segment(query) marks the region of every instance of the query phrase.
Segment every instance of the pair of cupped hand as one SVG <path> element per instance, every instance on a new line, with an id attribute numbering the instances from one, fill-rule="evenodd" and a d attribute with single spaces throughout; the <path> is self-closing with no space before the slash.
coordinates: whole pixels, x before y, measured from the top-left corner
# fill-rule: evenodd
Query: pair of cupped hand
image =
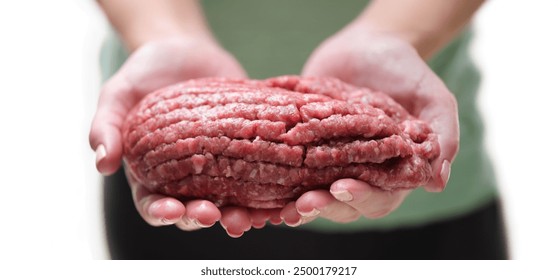
<path id="1" fill-rule="evenodd" d="M 459 134 L 456 100 L 444 84 L 432 71 L 409 43 L 391 34 L 371 32 L 364 27 L 357 25 L 350 25 L 325 41 L 315 50 L 306 63 L 301 74 L 305 76 L 326 76 L 338 78 L 348 83 L 381 91 L 390 95 L 413 115 L 429 123 L 439 139 L 442 154 L 432 162 L 433 178 L 424 188 L 428 191 L 442 191 L 449 177 L 450 166 L 458 150 Z M 378 218 L 387 215 L 398 207 L 411 191 L 405 190 L 386 192 L 355 179 L 342 179 L 333 183 L 329 190 L 316 190 L 307 192 L 281 209 L 266 210 L 237 207 L 216 207 L 212 202 L 205 200 L 194 200 L 183 202 L 173 198 L 151 192 L 128 176 L 135 205 L 139 213 L 147 223 L 154 226 L 175 225 L 180 229 L 189 231 L 209 227 L 219 221 L 230 237 L 238 237 L 252 228 L 263 228 L 268 220 L 272 224 L 284 223 L 290 226 L 298 226 L 320 217 L 341 223 L 351 222 L 362 216 L 369 218 Z M 219 77 L 246 78 L 246 74 L 239 63 L 213 40 L 186 37 L 165 39 L 148 43 L 135 50 L 118 72 L 103 86 L 90 133 L 90 145 L 96 152 L 96 164 L 99 171 L 106 175 L 113 173 L 120 167 L 122 155 L 122 139 L 121 128 L 128 111 L 146 95 L 162 87 L 185 80 L 204 77 Z"/>

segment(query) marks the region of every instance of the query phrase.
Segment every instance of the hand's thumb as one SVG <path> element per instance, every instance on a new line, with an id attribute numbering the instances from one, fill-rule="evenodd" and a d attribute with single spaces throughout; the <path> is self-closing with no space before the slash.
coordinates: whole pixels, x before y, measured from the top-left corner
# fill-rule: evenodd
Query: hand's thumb
<path id="1" fill-rule="evenodd" d="M 448 182 L 451 171 L 451 164 L 455 158 L 459 149 L 460 131 L 459 127 L 458 106 L 455 98 L 444 85 L 441 80 L 437 79 L 434 87 L 429 91 L 436 94 L 436 97 L 432 99 L 430 106 L 426 106 L 418 117 L 429 122 L 434 132 L 438 134 L 438 139 L 440 146 L 440 156 L 431 163 L 433 173 L 433 177 L 425 187 L 426 190 L 432 192 L 439 192 L 443 190 Z"/>
<path id="2" fill-rule="evenodd" d="M 301 76 L 308 77 L 317 77 L 324 76 L 324 74 L 323 67 L 319 67 L 312 56 L 305 64 L 301 72 Z"/>
<path id="3" fill-rule="evenodd" d="M 96 153 L 96 166 L 99 172 L 105 175 L 111 174 L 117 171 L 121 164 L 122 150 L 122 141 L 121 128 L 127 114 L 131 109 L 135 103 L 130 85 L 123 80 L 115 76 L 105 84 L 101 92 L 96 113 L 92 122 L 89 138 L 90 146 Z"/>

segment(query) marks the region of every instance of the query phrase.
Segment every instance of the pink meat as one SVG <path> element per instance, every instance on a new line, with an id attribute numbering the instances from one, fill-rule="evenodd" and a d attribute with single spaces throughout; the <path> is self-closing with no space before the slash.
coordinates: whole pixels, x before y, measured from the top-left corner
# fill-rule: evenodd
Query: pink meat
<path id="1" fill-rule="evenodd" d="M 124 157 L 128 174 L 153 191 L 183 199 L 200 198 L 212 200 L 219 206 L 238 205 L 256 208 L 274 208 L 283 206 L 308 190 L 327 188 L 334 181 L 343 178 L 355 178 L 385 190 L 415 188 L 428 182 L 432 175 L 430 161 L 439 156 L 439 147 L 436 136 L 427 124 L 413 117 L 401 106 L 385 94 L 349 85 L 332 78 L 303 78 L 295 76 L 284 76 L 261 81 L 209 78 L 186 81 L 157 91 L 145 97 L 129 114 L 123 128 L 124 144 Z"/>

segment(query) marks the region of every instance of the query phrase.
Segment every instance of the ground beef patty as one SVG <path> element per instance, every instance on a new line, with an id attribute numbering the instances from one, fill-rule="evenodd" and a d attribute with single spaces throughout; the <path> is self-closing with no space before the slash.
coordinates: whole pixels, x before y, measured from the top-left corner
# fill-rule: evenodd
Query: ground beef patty
<path id="1" fill-rule="evenodd" d="M 128 115 L 123 129 L 124 157 L 128 174 L 153 191 L 182 199 L 203 198 L 213 201 L 219 206 L 236 205 L 258 208 L 280 208 L 306 191 L 319 188 L 328 188 L 331 183 L 342 178 L 356 178 L 385 190 L 416 187 L 426 183 L 432 177 L 429 161 L 440 155 L 437 137 L 425 123 L 411 116 L 407 111 L 385 94 L 349 85 L 332 78 L 303 78 L 295 76 L 284 76 L 261 81 L 209 78 L 186 81 L 157 91 L 145 97 Z"/>

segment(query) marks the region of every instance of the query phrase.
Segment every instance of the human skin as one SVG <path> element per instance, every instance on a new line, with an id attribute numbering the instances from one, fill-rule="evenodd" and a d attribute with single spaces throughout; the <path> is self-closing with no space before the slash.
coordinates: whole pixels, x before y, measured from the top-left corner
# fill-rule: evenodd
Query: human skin
<path id="1" fill-rule="evenodd" d="M 425 61 L 453 38 L 465 25 L 484 1 L 439 0 L 415 1 L 411 0 L 376 0 L 367 7 L 360 16 L 339 32 L 326 40 L 315 50 L 306 63 L 302 74 L 306 76 L 327 76 L 336 77 L 346 82 L 384 92 L 400 103 L 412 114 L 420 119 L 427 121 L 438 135 L 442 154 L 432 162 L 433 176 L 431 180 L 424 188 L 431 192 L 438 192 L 443 190 L 449 178 L 452 163 L 458 151 L 459 143 L 459 130 L 456 100 L 440 79 L 428 66 Z M 351 222 L 363 216 L 369 218 L 379 218 L 387 215 L 397 208 L 411 191 L 410 190 L 384 191 L 357 180 L 343 179 L 333 183 L 329 190 L 310 191 L 304 194 L 295 202 L 289 204 L 282 209 L 281 216 L 287 225 L 295 226 L 309 222 L 319 217 L 342 223 Z"/>
<path id="2" fill-rule="evenodd" d="M 124 0 L 120 1 L 98 1 L 107 16 L 120 35 L 131 54 L 120 70 L 103 85 L 99 99 L 97 110 L 91 126 L 90 137 L 90 145 L 96 152 L 96 167 L 104 175 L 112 174 L 120 167 L 122 156 L 122 141 L 121 128 L 125 117 L 132 107 L 147 94 L 162 87 L 184 80 L 203 77 L 224 77 L 241 78 L 246 77 L 244 70 L 234 58 L 217 44 L 206 25 L 200 7 L 196 1 L 183 1 Z M 251 219 L 249 209 L 238 207 L 217 208 L 212 202 L 205 200 L 192 200 L 184 203 L 176 199 L 151 192 L 128 175 L 134 202 L 139 213 L 146 222 L 153 226 L 174 225 L 184 230 L 194 230 L 210 226 L 219 221 L 231 236 L 237 237 L 252 227 L 252 220 L 259 220 L 258 215 Z"/>
<path id="3" fill-rule="evenodd" d="M 454 0 L 376 0 L 364 10 L 362 14 L 344 29 L 320 45 L 308 60 L 302 74 L 309 76 L 333 76 L 354 84 L 384 91 L 400 102 L 414 115 L 429 122 L 440 137 L 442 156 L 433 162 L 435 176 L 426 189 L 430 191 L 441 191 L 448 180 L 450 167 L 458 148 L 457 110 L 454 98 L 423 60 L 450 41 L 468 21 L 482 1 Z M 135 0 L 101 1 L 100 5 L 132 54 L 118 72 L 103 85 L 96 113 L 90 130 L 90 144 L 96 155 L 97 170 L 106 175 L 114 173 L 120 166 L 122 155 L 121 127 L 125 116 L 142 97 L 156 89 L 187 79 L 212 76 L 233 77 L 246 77 L 245 72 L 235 59 L 217 44 L 206 24 L 199 3 L 189 0 Z M 385 216 L 402 202 L 409 191 L 383 192 L 360 181 L 345 179 L 335 182 L 328 191 L 309 191 L 283 209 L 269 210 L 257 210 L 238 207 L 217 208 L 212 202 L 205 200 L 182 202 L 170 197 L 152 193 L 129 177 L 136 208 L 145 221 L 154 226 L 175 225 L 184 230 L 194 230 L 210 226 L 219 221 L 231 237 L 238 237 L 251 228 L 262 228 L 267 220 L 276 225 L 283 221 L 290 226 L 296 226 L 320 216 L 338 222 L 350 222 L 362 216 L 373 218 Z M 344 58 L 332 60 L 331 56 Z"/>

